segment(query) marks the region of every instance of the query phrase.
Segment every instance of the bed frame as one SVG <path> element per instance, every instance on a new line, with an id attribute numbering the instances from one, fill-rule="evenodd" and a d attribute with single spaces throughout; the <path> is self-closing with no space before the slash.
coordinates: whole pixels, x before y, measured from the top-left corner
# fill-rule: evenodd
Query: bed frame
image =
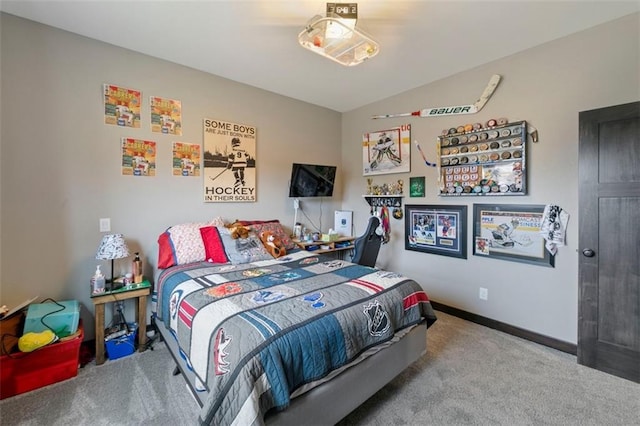
<path id="1" fill-rule="evenodd" d="M 265 417 L 265 425 L 293 425 L 297 426 L 313 423 L 318 419 L 322 419 L 323 424 L 335 424 L 377 392 L 400 373 L 426 353 L 426 321 L 411 330 L 397 342 L 379 351 L 353 366 L 348 368 L 332 379 L 293 399 L 289 407 L 283 411 L 270 411 Z M 198 404 L 202 407 L 203 402 L 193 386 L 195 376 L 186 366 L 178 351 L 177 343 L 167 329 L 162 321 L 158 321 L 154 318 L 154 324 L 168 348 L 176 364 L 175 374 L 182 373 L 188 387 Z"/>

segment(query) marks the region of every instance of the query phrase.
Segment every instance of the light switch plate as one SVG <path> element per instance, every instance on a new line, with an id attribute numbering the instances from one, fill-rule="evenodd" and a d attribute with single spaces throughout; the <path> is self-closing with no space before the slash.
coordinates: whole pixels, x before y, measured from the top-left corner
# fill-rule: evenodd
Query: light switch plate
<path id="1" fill-rule="evenodd" d="M 99 226 L 100 232 L 110 232 L 111 228 L 110 222 L 110 218 L 100 218 L 99 222 Z"/>

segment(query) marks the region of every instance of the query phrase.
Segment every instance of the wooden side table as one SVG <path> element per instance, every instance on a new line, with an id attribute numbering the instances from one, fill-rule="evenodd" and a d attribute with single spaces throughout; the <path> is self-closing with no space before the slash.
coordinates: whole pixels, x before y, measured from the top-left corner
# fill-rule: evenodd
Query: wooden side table
<path id="1" fill-rule="evenodd" d="M 297 239 L 293 239 L 293 242 L 301 249 L 308 251 L 312 251 L 318 254 L 323 253 L 333 253 L 337 259 L 344 260 L 346 251 L 354 248 L 354 242 L 356 238 L 355 236 L 350 236 L 346 237 L 340 237 L 336 240 L 330 242 L 316 241 L 302 241 Z"/>
<path id="2" fill-rule="evenodd" d="M 136 298 L 138 299 L 136 306 L 136 314 L 138 325 L 138 348 L 141 353 L 144 349 L 146 341 L 146 310 L 147 298 L 150 294 L 151 290 L 151 283 L 144 279 L 142 283 L 126 286 L 119 289 L 98 294 L 91 296 L 95 312 L 95 329 L 96 351 L 96 365 L 102 365 L 105 361 L 105 343 L 104 339 L 105 321 L 105 304 L 107 303 Z"/>

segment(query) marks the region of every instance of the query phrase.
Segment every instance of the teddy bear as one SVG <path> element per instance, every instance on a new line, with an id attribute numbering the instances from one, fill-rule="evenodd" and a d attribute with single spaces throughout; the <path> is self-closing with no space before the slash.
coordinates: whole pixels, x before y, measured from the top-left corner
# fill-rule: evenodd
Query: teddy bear
<path id="1" fill-rule="evenodd" d="M 246 227 L 239 222 L 233 222 L 235 223 L 225 225 L 229 231 L 232 239 L 236 239 L 241 238 L 243 239 L 248 237 L 249 235 L 249 228 Z"/>
<path id="2" fill-rule="evenodd" d="M 260 238 L 267 251 L 275 258 L 278 258 L 286 255 L 286 249 L 283 243 L 280 238 L 279 238 L 271 232 L 267 231 L 260 232 Z"/>

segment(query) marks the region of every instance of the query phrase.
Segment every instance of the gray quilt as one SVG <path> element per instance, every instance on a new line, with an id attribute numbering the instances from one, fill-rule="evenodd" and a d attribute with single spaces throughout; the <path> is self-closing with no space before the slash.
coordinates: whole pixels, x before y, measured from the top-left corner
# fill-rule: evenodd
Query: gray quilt
<path id="1" fill-rule="evenodd" d="M 426 320 L 430 326 L 436 319 L 426 294 L 418 283 L 398 274 L 366 267 L 299 250 L 282 258 L 239 265 L 200 263 L 176 266 L 162 272 L 158 280 L 156 314 L 172 332 L 180 348 L 180 353 L 199 380 L 199 385 L 206 395 L 200 418 L 201 424 L 224 425 L 236 424 L 243 425 L 263 424 L 264 414 L 271 409 L 284 409 L 289 405 L 291 393 L 301 386 L 323 378 L 333 370 L 346 365 L 366 350 L 392 338 L 396 332 Z"/>

